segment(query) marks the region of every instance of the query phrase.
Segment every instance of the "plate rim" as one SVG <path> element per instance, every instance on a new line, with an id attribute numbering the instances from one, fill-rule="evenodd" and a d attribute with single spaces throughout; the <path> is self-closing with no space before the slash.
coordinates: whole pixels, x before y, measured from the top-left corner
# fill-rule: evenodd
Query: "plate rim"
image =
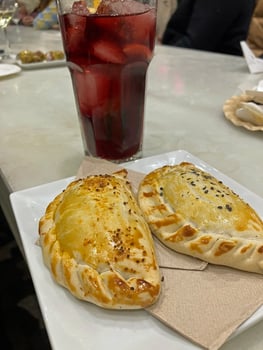
<path id="1" fill-rule="evenodd" d="M 17 74 L 21 72 L 21 67 L 17 66 L 16 64 L 0 63 L 0 78 L 3 77 L 11 75 Z M 4 71 L 1 72 L 1 67 L 9 67 L 9 71 L 6 72 Z"/>
<path id="2" fill-rule="evenodd" d="M 64 57 L 64 59 L 48 61 L 37 62 L 27 63 L 22 63 L 21 60 L 16 60 L 16 65 L 18 65 L 21 69 L 28 70 L 38 69 L 43 68 L 62 67 L 66 66 L 66 60 Z"/>

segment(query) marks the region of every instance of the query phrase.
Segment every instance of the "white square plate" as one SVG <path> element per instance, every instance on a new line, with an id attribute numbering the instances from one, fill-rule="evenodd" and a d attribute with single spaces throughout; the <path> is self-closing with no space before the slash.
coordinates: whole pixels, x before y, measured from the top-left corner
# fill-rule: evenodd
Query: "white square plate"
<path id="1" fill-rule="evenodd" d="M 149 350 L 158 350 L 162 349 L 171 350 L 177 349 L 184 350 L 194 350 L 201 349 L 142 310 L 132 311 L 117 311 L 105 310 L 91 304 L 77 300 L 65 289 L 54 282 L 48 270 L 43 264 L 41 250 L 36 244 L 38 236 L 38 221 L 43 214 L 48 203 L 72 181 L 73 177 L 32 188 L 12 193 L 10 197 L 31 274 L 53 350 L 89 350 L 121 349 L 130 350 L 138 349 Z M 124 164 L 127 168 L 147 173 L 156 168 L 166 164 L 177 164 L 183 161 L 191 162 L 200 168 L 210 173 L 222 181 L 236 192 L 245 200 L 263 217 L 263 199 L 256 195 L 196 157 L 183 150 L 179 150 Z M 263 309 L 262 307 L 235 332 L 234 336 L 263 319 Z"/>
<path id="2" fill-rule="evenodd" d="M 50 68 L 57 67 L 66 66 L 66 60 L 64 59 L 60 60 L 57 60 L 47 61 L 28 63 L 23 63 L 19 60 L 16 61 L 16 64 L 24 70 L 31 70 L 45 68 Z"/>

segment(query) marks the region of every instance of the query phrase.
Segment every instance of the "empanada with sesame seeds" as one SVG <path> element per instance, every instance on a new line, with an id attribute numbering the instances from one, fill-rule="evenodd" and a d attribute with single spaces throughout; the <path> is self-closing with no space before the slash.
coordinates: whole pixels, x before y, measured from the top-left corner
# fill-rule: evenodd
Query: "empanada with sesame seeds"
<path id="1" fill-rule="evenodd" d="M 184 162 L 178 165 L 164 166 L 153 171 L 144 177 L 139 187 L 138 196 L 139 204 L 152 231 L 165 245 L 178 252 L 199 258 L 213 264 L 224 265 L 242 270 L 259 273 L 263 273 L 263 222 L 254 209 L 220 181 L 205 171 L 201 170 L 191 163 Z"/>
<path id="2" fill-rule="evenodd" d="M 160 290 L 160 274 L 156 257 L 151 233 L 128 183 L 125 179 L 121 178 L 117 175 L 97 175 L 74 181 L 48 205 L 45 213 L 39 223 L 40 245 L 42 249 L 44 262 L 50 270 L 55 281 L 69 290 L 75 297 L 95 304 L 103 308 L 116 309 L 135 309 L 147 307 L 157 300 Z"/>

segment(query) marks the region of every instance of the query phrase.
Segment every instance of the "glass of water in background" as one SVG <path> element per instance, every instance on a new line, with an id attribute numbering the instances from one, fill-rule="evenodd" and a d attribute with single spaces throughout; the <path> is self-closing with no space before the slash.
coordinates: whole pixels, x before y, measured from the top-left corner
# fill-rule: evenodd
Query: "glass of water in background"
<path id="1" fill-rule="evenodd" d="M 10 45 L 8 37 L 7 28 L 13 16 L 17 9 L 18 4 L 17 6 L 16 0 L 0 0 L 0 29 L 2 33 L 2 42 L 3 44 L 0 43 L 0 47 L 2 54 L 0 54 L 0 57 L 1 61 L 5 61 L 12 60 L 13 58 L 10 52 Z"/>

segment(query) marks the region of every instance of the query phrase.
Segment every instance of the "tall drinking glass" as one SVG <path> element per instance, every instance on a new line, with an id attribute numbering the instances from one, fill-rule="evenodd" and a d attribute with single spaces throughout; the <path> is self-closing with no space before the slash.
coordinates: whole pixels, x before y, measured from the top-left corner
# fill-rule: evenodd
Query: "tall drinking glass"
<path id="1" fill-rule="evenodd" d="M 0 0 L 0 28 L 3 32 L 4 38 L 4 44 L 3 48 L 0 48 L 4 51 L 3 52 L 0 57 L 1 61 L 5 61 L 12 60 L 14 59 L 10 53 L 10 43 L 8 37 L 7 28 L 17 8 L 17 5 L 16 0 Z"/>
<path id="2" fill-rule="evenodd" d="M 57 0 L 57 5 L 60 25 L 66 58 L 71 77 L 80 124 L 85 154 L 118 162 L 136 159 L 141 156 L 143 135 L 145 91 L 147 69 L 153 55 L 155 40 L 156 14 L 156 0 L 83 0 L 79 1 L 69 0 Z"/>

